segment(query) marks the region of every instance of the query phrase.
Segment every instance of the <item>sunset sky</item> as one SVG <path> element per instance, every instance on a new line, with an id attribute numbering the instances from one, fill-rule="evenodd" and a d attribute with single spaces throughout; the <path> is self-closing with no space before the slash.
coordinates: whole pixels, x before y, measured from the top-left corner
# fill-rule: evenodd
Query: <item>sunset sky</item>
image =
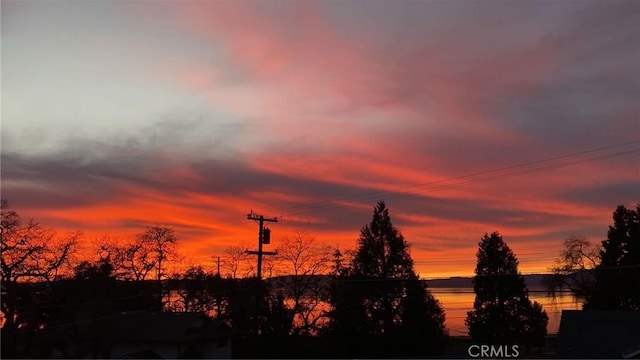
<path id="1" fill-rule="evenodd" d="M 370 220 L 376 200 L 386 200 L 393 221 L 410 244 L 417 270 L 423 278 L 473 274 L 478 241 L 486 233 L 499 231 L 518 257 L 523 274 L 547 270 L 568 236 L 584 236 L 597 243 L 605 237 L 615 206 L 640 203 L 640 1 L 232 1 L 1 1 L 2 107 L 1 165 L 2 195 L 18 213 L 60 231 L 83 230 L 86 248 L 101 233 L 126 238 L 155 223 L 171 226 L 180 239 L 180 251 L 192 262 L 207 266 L 230 245 L 256 246 L 257 225 L 245 218 L 250 210 L 282 220 L 271 225 L 273 240 L 267 251 L 277 247 L 279 238 L 301 228 L 328 245 L 354 249 L 360 228 Z"/>

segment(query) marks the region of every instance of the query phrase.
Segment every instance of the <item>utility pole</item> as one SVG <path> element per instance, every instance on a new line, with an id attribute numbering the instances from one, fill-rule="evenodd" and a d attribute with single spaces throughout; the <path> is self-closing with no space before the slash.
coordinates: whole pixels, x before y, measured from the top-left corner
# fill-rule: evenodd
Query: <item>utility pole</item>
<path id="1" fill-rule="evenodd" d="M 264 222 L 278 222 L 277 218 L 266 218 L 262 215 L 259 215 L 252 211 L 247 215 L 247 220 L 257 220 L 259 225 L 258 240 L 258 251 L 244 251 L 249 254 L 257 255 L 257 279 L 260 281 L 262 277 L 262 255 L 276 255 L 276 252 L 263 251 L 263 243 L 270 243 L 270 234 L 269 229 L 264 229 Z"/>
<path id="2" fill-rule="evenodd" d="M 217 319 L 221 319 L 221 297 L 218 293 L 218 295 L 216 295 L 216 304 L 217 310 L 216 315 Z M 220 268 L 220 256 L 217 256 L 217 279 L 220 280 L 221 280 Z"/>
<path id="3" fill-rule="evenodd" d="M 277 218 L 266 218 L 262 215 L 258 215 L 252 210 L 247 216 L 247 220 L 257 220 L 259 225 L 258 240 L 258 251 L 252 251 L 246 250 L 245 252 L 253 255 L 257 255 L 257 273 L 256 302 L 256 333 L 260 333 L 261 323 L 261 309 L 260 305 L 262 284 L 261 285 L 262 273 L 262 255 L 276 255 L 278 252 L 273 252 L 263 251 L 263 244 L 270 244 L 270 230 L 264 228 L 264 222 L 278 222 Z"/>

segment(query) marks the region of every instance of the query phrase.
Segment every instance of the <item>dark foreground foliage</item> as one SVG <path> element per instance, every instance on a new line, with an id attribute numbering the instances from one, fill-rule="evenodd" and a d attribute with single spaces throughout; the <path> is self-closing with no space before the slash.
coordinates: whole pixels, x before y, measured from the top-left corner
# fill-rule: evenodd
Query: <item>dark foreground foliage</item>
<path id="1" fill-rule="evenodd" d="M 234 339 L 233 344 L 232 357 L 245 359 L 254 358 L 284 358 L 291 359 L 296 358 L 300 359 L 307 358 L 330 358 L 334 359 L 343 358 L 421 358 L 437 356 L 443 356 L 446 349 L 447 343 L 441 341 L 437 342 L 426 339 L 416 334 L 416 336 L 399 338 L 392 336 L 362 336 L 348 340 L 327 336 L 245 336 Z"/>

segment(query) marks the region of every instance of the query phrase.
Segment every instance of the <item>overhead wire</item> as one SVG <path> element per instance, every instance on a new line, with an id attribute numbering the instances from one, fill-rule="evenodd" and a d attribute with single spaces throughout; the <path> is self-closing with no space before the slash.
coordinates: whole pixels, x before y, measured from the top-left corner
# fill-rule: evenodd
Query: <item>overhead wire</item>
<path id="1" fill-rule="evenodd" d="M 640 143 L 640 139 L 626 142 L 543 159 L 518 164 L 439 180 L 430 182 L 399 186 L 384 190 L 373 191 L 359 195 L 334 199 L 303 205 L 279 208 L 269 209 L 270 212 L 284 214 L 288 216 L 293 216 L 316 210 L 343 207 L 358 201 L 363 202 L 378 199 L 382 196 L 386 199 L 390 199 L 428 192 L 432 192 L 456 188 L 467 185 L 471 185 L 493 181 L 524 175 L 546 171 L 609 158 L 628 155 L 640 152 L 640 148 L 617 152 L 593 157 L 578 159 L 557 164 L 553 164 L 501 174 L 475 179 L 474 177 L 502 172 L 509 170 L 550 162 L 627 146 Z M 212 225 L 236 222 L 244 218 L 236 216 L 215 221 Z M 451 184 L 446 184 L 450 181 L 468 179 Z M 446 183 L 445 184 L 424 188 L 424 186 Z M 417 190 L 406 191 L 413 188 L 417 188 Z"/>
<path id="2" fill-rule="evenodd" d="M 386 200 L 393 199 L 429 192 L 433 192 L 452 189 L 467 185 L 472 185 L 509 178 L 522 175 L 536 173 L 558 168 L 574 165 L 581 163 L 630 154 L 640 152 L 640 149 L 626 151 L 587 159 L 582 159 L 559 164 L 555 164 L 537 168 L 524 170 L 516 172 L 478 179 L 465 181 L 452 184 L 447 184 L 430 188 L 396 193 L 390 193 L 383 198 Z M 297 211 L 297 214 L 317 210 L 317 208 L 313 208 L 308 208 Z M 335 206 L 324 206 L 325 209 L 333 207 L 342 207 L 347 205 L 336 203 Z M 370 198 L 368 199 L 363 199 L 363 202 L 367 200 L 371 201 L 380 200 L 377 198 Z"/>
<path id="3" fill-rule="evenodd" d="M 385 194 L 390 192 L 401 191 L 408 188 L 418 187 L 435 184 L 443 182 L 477 176 L 512 169 L 561 159 L 615 148 L 629 145 L 637 143 L 640 143 L 640 140 L 635 140 L 633 141 L 611 145 L 589 150 L 582 151 L 570 154 L 562 155 L 540 160 L 532 161 L 525 163 L 518 164 L 501 168 L 483 171 L 465 175 L 448 178 L 434 181 L 409 185 L 398 186 L 385 190 L 381 190 L 356 196 L 344 198 L 341 200 L 357 200 L 363 197 L 369 198 L 370 196 L 380 194 Z M 293 207 L 278 209 L 282 211 L 296 210 L 298 208 L 303 208 L 307 206 L 295 206 Z M 332 203 L 331 201 L 324 201 L 317 204 L 325 204 Z"/>
<path id="4" fill-rule="evenodd" d="M 466 185 L 476 184 L 530 174 L 542 172 L 583 163 L 636 153 L 640 151 L 640 149 L 634 149 L 607 154 L 588 158 L 576 159 L 570 161 L 557 164 L 553 164 L 502 174 L 432 187 L 424 189 L 423 186 L 446 182 L 459 179 L 472 178 L 480 175 L 484 175 L 558 160 L 620 147 L 640 143 L 640 139 L 627 142 L 554 157 L 506 167 L 426 183 L 403 186 L 396 187 L 392 189 L 374 192 L 368 194 L 337 200 L 326 201 L 307 205 L 303 205 L 275 210 L 276 213 L 287 213 L 287 215 L 295 215 L 321 208 L 325 208 L 348 206 L 344 203 L 339 203 L 339 201 L 346 202 L 358 200 L 366 200 L 366 197 L 370 197 L 374 194 L 387 194 L 386 199 L 390 199 L 422 193 L 450 189 Z M 520 256 L 521 260 L 526 259 L 526 261 L 553 261 L 558 257 L 542 256 Z M 444 260 L 440 259 L 435 261 L 431 260 L 418 260 L 418 262 L 433 264 L 450 264 L 459 260 Z M 409 188 L 418 188 L 418 190 L 398 192 Z"/>
<path id="5" fill-rule="evenodd" d="M 433 187 L 422 189 L 423 186 L 431 185 L 480 176 L 504 171 L 578 156 L 625 146 L 633 144 L 640 143 L 640 139 L 628 142 L 602 147 L 540 160 L 464 175 L 430 182 L 396 187 L 390 189 L 377 191 L 361 195 L 339 199 L 279 209 L 275 211 L 281 213 L 285 213 L 289 215 L 302 213 L 320 208 L 342 207 L 347 205 L 338 202 L 361 201 L 365 201 L 370 199 L 374 196 L 385 195 L 385 199 L 396 198 L 426 192 L 430 192 L 450 189 L 462 186 L 476 184 L 546 171 L 592 161 L 627 155 L 640 152 L 640 149 L 635 149 L 583 159 L 578 159 L 558 164 L 554 164 L 503 174 Z M 229 219 L 218 221 L 214 224 L 220 224 L 239 220 L 236 216 Z M 350 281 L 387 281 L 391 279 L 365 279 L 359 280 L 351 279 Z M 626 268 L 636 268 L 640 266 L 623 266 Z M 418 188 L 418 190 L 406 191 L 406 189 Z M 610 269 L 612 268 L 599 268 L 599 270 Z M 101 319 L 92 319 L 89 321 L 96 321 Z M 612 267 L 618 269 L 624 267 Z"/>

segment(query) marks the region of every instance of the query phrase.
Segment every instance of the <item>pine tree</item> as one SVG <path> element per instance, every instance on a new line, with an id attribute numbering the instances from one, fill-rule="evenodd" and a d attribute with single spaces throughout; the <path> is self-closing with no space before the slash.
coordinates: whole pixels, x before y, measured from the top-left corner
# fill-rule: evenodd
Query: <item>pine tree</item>
<path id="1" fill-rule="evenodd" d="M 619 205 L 613 213 L 613 225 L 609 227 L 607 239 L 602 242 L 602 249 L 599 254 L 600 262 L 595 269 L 595 285 L 592 293 L 588 296 L 584 309 L 640 311 L 640 267 L 640 204 L 635 210 Z"/>
<path id="2" fill-rule="evenodd" d="M 518 262 L 516 256 L 506 244 L 498 233 L 494 232 L 490 236 L 486 233 L 480 242 L 477 257 L 477 265 L 473 282 L 476 296 L 474 303 L 474 310 L 468 312 L 465 322 L 474 341 L 487 344 L 510 345 L 517 345 L 529 347 L 539 347 L 543 344 L 548 320 L 547 314 L 537 302 L 532 303 L 528 296 L 528 291 L 523 278 L 518 271 Z"/>
<path id="3" fill-rule="evenodd" d="M 337 249 L 333 253 L 332 280 L 330 286 L 330 294 L 329 301 L 331 305 L 331 309 L 329 313 L 330 322 L 321 331 L 321 335 L 329 337 L 332 341 L 332 346 L 336 354 L 343 357 L 352 358 L 360 356 L 359 351 L 363 342 L 363 327 L 366 321 L 366 316 L 365 309 L 362 302 L 362 295 L 363 283 L 350 281 L 352 278 L 350 265 L 345 259 L 341 251 Z"/>
<path id="4" fill-rule="evenodd" d="M 398 356 L 397 351 L 401 351 L 408 355 L 427 350 L 432 352 L 442 350 L 433 344 L 443 346 L 445 337 L 444 312 L 439 303 L 431 294 L 415 272 L 408 246 L 402 234 L 393 226 L 385 203 L 380 201 L 374 209 L 373 217 L 370 223 L 361 229 L 358 245 L 349 267 L 338 276 L 332 291 L 332 311 L 333 330 L 351 337 L 361 337 L 351 342 L 366 341 L 371 342 L 371 337 L 381 337 L 390 342 L 389 346 L 377 345 L 397 352 L 391 356 Z M 340 254 L 336 254 L 336 267 L 341 263 Z M 431 347 L 430 349 L 415 349 L 415 345 Z M 374 345 L 368 345 L 372 352 L 376 351 Z"/>

